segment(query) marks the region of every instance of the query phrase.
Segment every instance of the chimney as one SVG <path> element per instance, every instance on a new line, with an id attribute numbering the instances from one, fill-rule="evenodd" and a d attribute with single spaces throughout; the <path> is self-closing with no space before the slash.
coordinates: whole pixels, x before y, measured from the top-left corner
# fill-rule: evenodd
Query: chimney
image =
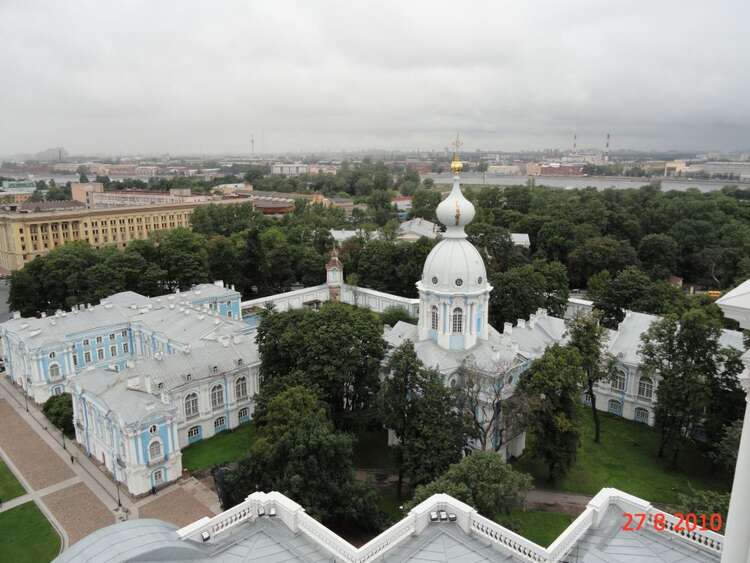
<path id="1" fill-rule="evenodd" d="M 21 313 L 17 311 L 14 311 L 13 314 L 13 319 L 20 319 L 21 317 Z M 42 313 L 42 317 L 46 316 L 46 314 L 44 313 Z"/>
<path id="2" fill-rule="evenodd" d="M 512 334 L 512 330 L 513 326 L 511 322 L 505 322 L 503 328 L 503 334 L 508 334 L 508 335 Z"/>

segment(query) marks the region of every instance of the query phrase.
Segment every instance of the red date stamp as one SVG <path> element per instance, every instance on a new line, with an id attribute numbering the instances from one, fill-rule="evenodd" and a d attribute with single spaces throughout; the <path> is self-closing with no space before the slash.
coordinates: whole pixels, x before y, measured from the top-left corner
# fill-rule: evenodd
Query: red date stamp
<path id="1" fill-rule="evenodd" d="M 656 513 L 649 522 L 649 515 L 645 513 L 632 513 L 626 512 L 622 514 L 626 517 L 626 521 L 622 528 L 623 531 L 637 531 L 643 528 L 644 525 L 651 526 L 657 531 L 663 531 L 667 529 L 677 532 L 709 531 L 719 532 L 723 525 L 723 519 L 721 514 L 717 513 L 713 513 L 709 515 L 690 513 L 685 514 L 677 512 L 673 515 L 679 520 L 675 523 L 667 520 L 666 515 L 662 513 Z"/>

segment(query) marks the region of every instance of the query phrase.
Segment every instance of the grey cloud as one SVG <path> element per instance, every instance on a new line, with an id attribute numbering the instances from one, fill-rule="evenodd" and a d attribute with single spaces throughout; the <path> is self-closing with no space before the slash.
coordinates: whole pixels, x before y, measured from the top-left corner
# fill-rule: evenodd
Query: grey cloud
<path id="1" fill-rule="evenodd" d="M 269 150 L 315 150 L 349 148 L 443 148 L 454 130 L 465 132 L 467 149 L 568 146 L 573 131 L 579 131 L 580 144 L 600 144 L 607 130 L 613 132 L 613 146 L 639 148 L 750 148 L 750 52 L 743 39 L 750 6 L 745 0 L 693 1 L 625 1 L 577 0 L 466 2 L 203 1 L 43 2 L 0 0 L 0 81 L 0 155 L 62 145 L 74 152 L 209 152 L 246 151 L 250 134 L 255 134 L 258 148 Z"/>

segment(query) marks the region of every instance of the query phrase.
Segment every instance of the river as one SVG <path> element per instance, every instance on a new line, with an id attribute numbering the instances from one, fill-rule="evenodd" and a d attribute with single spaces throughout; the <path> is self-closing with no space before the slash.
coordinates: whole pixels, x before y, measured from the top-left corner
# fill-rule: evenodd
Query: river
<path id="1" fill-rule="evenodd" d="M 537 186 L 572 189 L 577 188 L 594 187 L 598 189 L 621 189 L 638 188 L 653 181 L 661 181 L 662 189 L 666 191 L 685 191 L 691 188 L 695 188 L 702 192 L 709 192 L 719 190 L 726 185 L 739 185 L 750 189 L 750 183 L 720 180 L 694 180 L 658 177 L 650 178 L 606 177 L 592 176 L 588 177 L 572 176 L 537 176 L 533 178 Z M 461 174 L 461 184 L 472 185 L 504 186 L 515 185 L 522 185 L 527 182 L 528 176 L 505 176 L 485 174 L 473 172 Z M 427 174 L 423 176 L 432 178 L 436 184 L 452 184 L 452 174 Z"/>

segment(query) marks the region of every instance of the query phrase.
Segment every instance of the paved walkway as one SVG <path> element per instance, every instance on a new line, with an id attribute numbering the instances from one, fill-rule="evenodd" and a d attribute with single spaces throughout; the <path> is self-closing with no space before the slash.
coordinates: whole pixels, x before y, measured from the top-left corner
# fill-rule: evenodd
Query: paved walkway
<path id="1" fill-rule="evenodd" d="M 1 512 L 31 501 L 35 502 L 61 535 L 63 549 L 96 530 L 122 520 L 142 517 L 157 518 L 182 526 L 204 516 L 211 516 L 220 512 L 217 495 L 198 480 L 190 477 L 165 487 L 156 494 L 139 499 L 132 498 L 120 487 L 119 500 L 122 506 L 118 506 L 118 490 L 111 478 L 74 443 L 66 439 L 63 449 L 60 433 L 33 404 L 29 403 L 27 413 L 23 396 L 4 376 L 0 374 L 0 426 L 4 430 L 0 435 L 0 456 L 28 492 L 24 495 L 3 503 Z"/>
<path id="2" fill-rule="evenodd" d="M 534 489 L 527 494 L 525 501 L 527 508 L 531 509 L 567 513 L 577 517 L 586 507 L 588 503 L 593 497 L 585 495 L 572 493 L 567 493 L 543 489 Z"/>

